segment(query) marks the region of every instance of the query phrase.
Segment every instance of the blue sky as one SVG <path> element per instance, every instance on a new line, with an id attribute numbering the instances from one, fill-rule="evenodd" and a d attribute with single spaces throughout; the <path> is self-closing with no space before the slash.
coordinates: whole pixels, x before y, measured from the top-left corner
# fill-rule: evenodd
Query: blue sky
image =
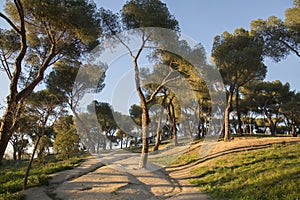
<path id="1" fill-rule="evenodd" d="M 251 21 L 259 18 L 266 19 L 270 16 L 274 15 L 282 19 L 285 18 L 284 14 L 286 9 L 293 6 L 293 0 L 252 0 L 250 1 L 234 0 L 168 0 L 163 0 L 167 5 L 171 13 L 175 16 L 179 23 L 182 33 L 186 34 L 202 44 L 206 50 L 208 59 L 210 55 L 214 36 L 219 35 L 225 31 L 233 32 L 237 28 L 242 27 L 249 30 Z M 293 55 L 290 55 L 286 60 L 276 63 L 266 59 L 265 63 L 268 67 L 268 71 L 266 81 L 279 80 L 283 82 L 289 82 L 293 90 L 300 91 L 300 83 L 299 79 L 300 71 L 300 59 Z M 96 1 L 98 5 L 118 12 L 126 1 L 122 0 L 100 0 Z"/>
<path id="2" fill-rule="evenodd" d="M 286 9 L 293 6 L 293 0 L 253 0 L 249 1 L 235 0 L 168 0 L 164 0 L 171 12 L 179 22 L 181 32 L 199 42 L 206 48 L 207 56 L 209 59 L 214 36 L 218 35 L 225 31 L 233 32 L 237 28 L 244 27 L 242 28 L 249 29 L 250 21 L 260 18 L 265 19 L 272 15 L 284 19 L 284 13 Z M 268 67 L 268 71 L 266 80 L 270 81 L 275 80 L 280 80 L 283 82 L 289 82 L 291 85 L 291 89 L 300 91 L 300 83 L 299 79 L 300 71 L 300 59 L 293 55 L 290 55 L 287 59 L 279 63 L 275 63 L 267 59 L 265 63 Z M 122 0 L 95 0 L 98 6 L 116 11 L 120 10 L 122 6 L 126 1 Z M 3 72 L 0 71 L 0 104 L 5 105 L 4 102 L 9 87 L 8 82 Z M 2 19 L 0 19 L 0 26 L 1 28 L 5 27 Z M 0 6 L 2 10 L 4 1 L 0 1 Z M 113 73 L 113 71 L 108 71 L 108 73 Z"/>
<path id="3" fill-rule="evenodd" d="M 293 6 L 293 0 L 254 0 L 250 1 L 232 0 L 185 0 L 163 0 L 167 5 L 170 11 L 179 22 L 181 32 L 199 42 L 205 47 L 207 53 L 207 57 L 209 60 L 214 37 L 221 34 L 225 31 L 233 32 L 237 28 L 242 27 L 249 30 L 251 21 L 259 18 L 266 19 L 270 16 L 274 15 L 282 19 L 285 18 L 284 14 L 286 9 Z M 268 72 L 266 78 L 267 81 L 280 80 L 284 83 L 289 82 L 292 90 L 300 91 L 300 84 L 299 80 L 300 70 L 300 59 L 294 55 L 290 55 L 286 60 L 276 63 L 266 58 L 265 64 L 268 66 Z M 108 0 L 101 0 L 96 1 L 98 5 L 118 12 L 126 1 L 120 0 L 116 0 L 112 1 Z M 107 86 L 99 96 L 102 101 L 106 101 L 111 103 L 111 95 L 113 92 L 115 86 L 115 82 L 108 82 Z M 117 73 L 121 74 L 125 71 L 119 71 L 122 64 L 122 59 L 112 64 L 111 68 L 107 74 L 108 79 L 110 79 Z M 132 97 L 127 104 L 133 103 L 136 98 Z M 118 79 L 120 77 L 114 77 L 114 81 Z M 132 82 L 130 87 L 134 87 Z M 127 103 L 122 98 L 123 103 Z"/>

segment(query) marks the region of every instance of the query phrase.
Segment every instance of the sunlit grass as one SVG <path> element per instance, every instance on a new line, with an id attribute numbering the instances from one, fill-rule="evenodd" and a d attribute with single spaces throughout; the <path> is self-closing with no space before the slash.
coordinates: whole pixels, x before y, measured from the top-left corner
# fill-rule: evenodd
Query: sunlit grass
<path id="1" fill-rule="evenodd" d="M 215 199 L 273 199 L 300 199 L 300 143 L 296 144 L 278 144 L 266 149 L 230 154 L 217 159 L 208 167 L 200 167 L 192 170 L 192 176 L 196 176 L 198 178 L 191 179 L 190 182 L 198 186 L 203 191 L 207 192 Z"/>
<path id="2" fill-rule="evenodd" d="M 0 200 L 13 199 L 21 199 L 24 197 L 21 195 L 11 195 L 14 193 L 22 190 L 23 181 L 28 163 L 28 161 L 23 161 L 19 164 L 15 161 L 5 161 L 1 167 L 0 165 Z M 28 187 L 31 187 L 43 185 L 48 185 L 49 174 L 64 170 L 71 169 L 79 165 L 79 164 L 87 155 L 85 154 L 78 157 L 67 160 L 61 161 L 56 160 L 54 156 L 48 157 L 45 163 L 41 163 L 37 161 L 34 161 L 28 180 Z"/>

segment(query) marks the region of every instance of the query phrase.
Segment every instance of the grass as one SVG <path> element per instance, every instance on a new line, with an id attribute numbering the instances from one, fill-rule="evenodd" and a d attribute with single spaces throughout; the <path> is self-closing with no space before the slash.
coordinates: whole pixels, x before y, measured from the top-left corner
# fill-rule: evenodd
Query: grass
<path id="1" fill-rule="evenodd" d="M 24 199 L 24 196 L 21 194 L 13 194 L 22 190 L 23 181 L 28 163 L 28 161 L 23 161 L 19 164 L 15 161 L 6 160 L 0 168 L 0 200 L 15 199 Z M 46 158 L 45 164 L 39 162 L 35 160 L 31 169 L 30 174 L 28 181 L 28 187 L 31 187 L 43 185 L 48 185 L 48 181 L 49 179 L 48 175 L 56 172 L 74 168 L 74 167 L 78 166 L 81 161 L 88 155 L 84 154 L 76 158 L 72 158 L 68 160 L 60 161 L 55 159 L 53 155 Z"/>
<path id="2" fill-rule="evenodd" d="M 270 199 L 274 200 L 278 199 L 300 199 L 300 143 L 292 144 L 285 143 L 287 144 L 275 144 L 269 148 L 252 151 L 248 151 L 237 153 L 233 153 L 214 160 L 214 162 L 208 166 L 195 168 L 191 173 L 193 177 L 198 177 L 190 180 L 190 182 L 198 186 L 201 190 L 206 192 L 211 195 L 213 199 L 241 199 L 245 200 L 258 199 Z"/>
<path id="3" fill-rule="evenodd" d="M 172 162 L 172 165 L 185 165 L 193 162 L 198 160 L 199 158 L 199 154 L 191 153 L 187 153 L 189 154 L 183 154 L 179 155 L 177 159 Z"/>

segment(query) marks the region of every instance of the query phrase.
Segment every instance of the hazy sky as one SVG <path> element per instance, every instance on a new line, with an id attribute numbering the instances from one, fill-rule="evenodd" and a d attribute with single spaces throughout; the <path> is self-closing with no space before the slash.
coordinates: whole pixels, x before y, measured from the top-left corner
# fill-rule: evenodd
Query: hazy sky
<path id="1" fill-rule="evenodd" d="M 284 19 L 284 13 L 286 9 L 293 6 L 293 0 L 252 0 L 250 1 L 234 0 L 164 0 L 171 12 L 179 22 L 181 32 L 199 42 L 206 48 L 207 56 L 209 59 L 214 36 L 218 35 L 225 31 L 233 32 L 237 28 L 244 27 L 242 28 L 249 29 L 250 21 L 260 18 L 267 19 L 271 14 Z M 264 63 L 268 66 L 268 71 L 266 80 L 270 81 L 275 80 L 280 80 L 283 82 L 288 82 L 291 84 L 291 88 L 300 91 L 300 83 L 299 79 L 300 71 L 300 59 L 293 55 L 291 55 L 286 60 L 276 63 L 268 60 Z M 102 7 L 118 12 L 126 1 L 120 0 L 96 0 L 98 7 L 104 6 Z M 0 104 L 4 105 L 4 101 L 9 87 L 7 80 L 3 72 L 0 71 Z M 5 26 L 2 19 L 0 19 L 0 27 L 3 28 Z M 113 72 L 111 69 L 106 76 L 110 77 Z M 0 5 L 2 10 L 4 1 L 1 0 Z"/>

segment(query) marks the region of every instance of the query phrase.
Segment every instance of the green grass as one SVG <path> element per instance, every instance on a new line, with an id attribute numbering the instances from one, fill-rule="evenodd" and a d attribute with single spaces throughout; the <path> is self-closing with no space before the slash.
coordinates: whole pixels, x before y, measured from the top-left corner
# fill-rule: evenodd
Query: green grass
<path id="1" fill-rule="evenodd" d="M 19 164 L 14 161 L 4 161 L 3 165 L 0 168 L 0 200 L 13 199 L 24 199 L 23 195 L 13 194 L 14 193 L 22 190 L 23 181 L 28 163 L 28 161 L 23 161 Z M 48 185 L 48 181 L 49 179 L 48 175 L 56 172 L 74 168 L 74 167 L 78 166 L 81 161 L 88 155 L 85 154 L 78 157 L 63 161 L 56 160 L 54 156 L 47 157 L 45 164 L 39 162 L 35 160 L 31 169 L 29 178 L 28 179 L 28 187 L 31 187 L 43 185 Z"/>
<path id="2" fill-rule="evenodd" d="M 197 177 L 190 180 L 190 182 L 198 186 L 201 190 L 206 192 L 211 195 L 213 199 L 241 199 L 245 200 L 268 199 L 276 200 L 277 199 L 300 199 L 300 143 L 292 144 L 285 143 L 287 144 L 278 144 L 266 149 L 230 154 L 215 160 L 215 162 L 208 167 L 200 167 L 191 171 L 192 175 Z"/>
<path id="3" fill-rule="evenodd" d="M 199 158 L 199 154 L 183 154 L 179 155 L 177 159 L 172 162 L 172 165 L 185 165 L 193 162 L 198 160 Z"/>

